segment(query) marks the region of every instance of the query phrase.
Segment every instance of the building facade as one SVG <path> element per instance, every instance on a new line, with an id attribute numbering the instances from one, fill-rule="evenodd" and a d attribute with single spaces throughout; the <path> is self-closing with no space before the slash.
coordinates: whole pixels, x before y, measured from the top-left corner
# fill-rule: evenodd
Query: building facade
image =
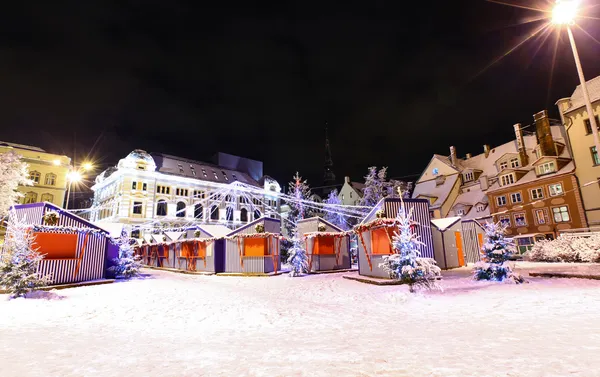
<path id="1" fill-rule="evenodd" d="M 232 168 L 156 153 L 150 154 L 142 150 L 135 150 L 126 157 L 120 160 L 117 166 L 107 169 L 98 176 L 92 189 L 94 193 L 94 201 L 90 212 L 92 221 L 103 223 L 116 223 L 142 225 L 149 227 L 176 227 L 200 223 L 218 223 L 234 228 L 245 224 L 263 216 L 278 218 L 280 185 L 269 176 L 263 176 L 257 180 L 252 177 L 262 174 L 262 163 L 258 166 L 236 156 L 226 155 L 228 157 L 236 157 L 236 166 L 243 167 L 244 171 L 231 169 Z M 251 170 L 242 166 L 252 166 Z"/>
<path id="2" fill-rule="evenodd" d="M 354 182 L 351 181 L 350 177 L 346 176 L 344 183 L 339 192 L 338 196 L 341 201 L 342 205 L 358 205 L 363 195 L 364 183 Z"/>
<path id="3" fill-rule="evenodd" d="M 565 128 L 561 125 L 550 125 L 546 110 L 534 115 L 535 133 L 526 133 L 519 123 L 514 126 L 515 140 L 494 148 L 484 145 L 484 153 L 474 156 L 468 154 L 463 158 L 458 158 L 454 147 L 450 147 L 450 156 L 435 155 L 417 182 L 413 197 L 430 200 L 430 213 L 434 219 L 458 215 L 464 220 L 468 219 L 501 221 L 508 226 L 508 233 L 513 236 L 534 233 L 542 233 L 548 237 L 555 237 L 559 230 L 581 228 L 587 226 L 582 199 L 578 188 L 573 159 L 568 147 Z"/>
<path id="4" fill-rule="evenodd" d="M 587 219 L 590 226 L 600 226 L 600 160 L 595 147 L 593 131 L 589 120 L 590 116 L 585 107 L 581 86 L 577 86 L 570 97 L 559 99 L 557 103 L 562 122 L 565 126 L 568 136 L 575 164 L 575 174 L 581 189 L 581 194 Z M 588 89 L 596 123 L 600 125 L 600 76 L 587 82 Z"/>
<path id="5" fill-rule="evenodd" d="M 67 187 L 67 175 L 70 170 L 71 159 L 66 156 L 49 153 L 42 149 L 37 147 L 5 142 L 0 141 L 0 153 L 4 153 L 12 151 L 21 156 L 23 161 L 28 164 L 29 177 L 33 182 L 33 186 L 19 186 L 17 190 L 23 194 L 19 204 L 27 204 L 39 202 L 48 202 L 63 208 Z"/>

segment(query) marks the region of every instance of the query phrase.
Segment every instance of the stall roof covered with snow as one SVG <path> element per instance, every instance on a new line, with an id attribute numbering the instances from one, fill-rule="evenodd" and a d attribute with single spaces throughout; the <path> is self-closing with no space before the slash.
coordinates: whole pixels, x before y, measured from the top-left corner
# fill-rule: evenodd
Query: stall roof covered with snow
<path id="1" fill-rule="evenodd" d="M 432 234 L 434 246 L 434 258 L 440 268 L 445 269 L 460 267 L 465 265 L 465 261 L 463 249 L 463 245 L 461 221 L 461 217 L 446 217 L 448 218 L 434 219 L 431 220 L 432 228 Z"/>

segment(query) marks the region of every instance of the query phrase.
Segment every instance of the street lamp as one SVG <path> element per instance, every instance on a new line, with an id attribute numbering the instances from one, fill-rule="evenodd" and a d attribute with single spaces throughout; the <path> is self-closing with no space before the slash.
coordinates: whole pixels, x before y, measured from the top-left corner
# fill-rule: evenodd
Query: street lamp
<path id="1" fill-rule="evenodd" d="M 579 4 L 579 1 L 575 0 L 557 0 L 557 1 L 552 12 L 552 23 L 556 25 L 563 25 L 566 27 L 573 53 L 574 59 L 575 61 L 586 108 L 588 115 L 590 124 L 594 138 L 595 146 L 597 155 L 600 156 L 600 140 L 598 128 L 594 114 L 582 68 L 575 42 L 570 25 L 573 24 L 576 16 Z"/>
<path id="2" fill-rule="evenodd" d="M 79 169 L 75 170 L 71 170 L 71 171 L 67 173 L 68 187 L 65 209 L 68 209 L 70 194 L 72 184 L 80 182 L 83 178 L 82 172 L 89 171 L 93 169 L 93 164 L 89 162 L 86 162 L 81 165 Z"/>

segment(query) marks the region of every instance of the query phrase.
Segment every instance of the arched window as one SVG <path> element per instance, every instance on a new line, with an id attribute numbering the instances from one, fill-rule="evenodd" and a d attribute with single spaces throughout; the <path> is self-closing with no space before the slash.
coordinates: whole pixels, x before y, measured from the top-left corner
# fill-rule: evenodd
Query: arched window
<path id="1" fill-rule="evenodd" d="M 156 215 L 159 216 L 166 216 L 167 214 L 167 202 L 164 200 L 160 200 L 157 202 L 157 206 Z"/>
<path id="2" fill-rule="evenodd" d="M 211 220 L 217 220 L 219 219 L 219 215 L 218 210 L 216 206 L 212 206 L 210 216 Z"/>
<path id="3" fill-rule="evenodd" d="M 31 171 L 29 177 L 33 182 L 39 184 L 40 182 L 40 176 L 41 176 L 40 172 L 35 171 Z"/>
<path id="4" fill-rule="evenodd" d="M 37 200 L 37 193 L 33 192 L 28 192 L 27 194 L 26 192 L 23 202 L 24 204 L 35 203 Z"/>
<path id="5" fill-rule="evenodd" d="M 45 193 L 41 195 L 41 201 L 44 202 L 52 202 L 53 200 L 53 195 L 48 193 Z"/>
<path id="6" fill-rule="evenodd" d="M 226 212 L 226 220 L 229 221 L 233 221 L 233 208 L 231 207 L 227 207 Z"/>
<path id="7" fill-rule="evenodd" d="M 240 221 L 243 222 L 248 222 L 248 212 L 246 208 L 244 208 L 241 210 L 240 217 Z"/>
<path id="8" fill-rule="evenodd" d="M 186 204 L 183 202 L 181 201 L 177 203 L 176 212 L 176 217 L 185 217 L 186 213 Z"/>
<path id="9" fill-rule="evenodd" d="M 226 195 L 225 201 L 226 200 L 228 202 L 234 201 L 233 200 L 231 195 Z"/>
<path id="10" fill-rule="evenodd" d="M 194 217 L 199 220 L 203 219 L 203 207 L 200 203 L 196 203 L 194 207 Z"/>
<path id="11" fill-rule="evenodd" d="M 53 186 L 56 185 L 56 175 L 52 173 L 47 173 L 45 176 L 45 185 L 49 185 Z"/>
<path id="12" fill-rule="evenodd" d="M 259 219 L 261 216 L 261 212 L 259 210 L 255 210 L 254 213 L 254 220 Z"/>

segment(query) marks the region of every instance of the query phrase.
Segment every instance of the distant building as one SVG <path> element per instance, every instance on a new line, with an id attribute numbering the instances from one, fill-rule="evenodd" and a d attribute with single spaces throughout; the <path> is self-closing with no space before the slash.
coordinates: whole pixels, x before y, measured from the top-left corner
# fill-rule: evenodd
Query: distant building
<path id="1" fill-rule="evenodd" d="M 342 187 L 338 195 L 343 205 L 358 205 L 361 198 L 362 198 L 365 185 L 364 183 L 354 182 L 350 181 L 350 177 L 346 176 Z"/>
<path id="2" fill-rule="evenodd" d="M 19 186 L 17 190 L 24 195 L 19 202 L 22 204 L 26 204 L 38 202 L 48 202 L 63 208 L 67 186 L 67 174 L 70 169 L 71 159 L 66 156 L 49 153 L 38 147 L 5 142 L 0 141 L 0 153 L 4 153 L 13 151 L 22 157 L 22 160 L 28 164 L 29 177 L 33 182 L 33 186 Z"/>
<path id="3" fill-rule="evenodd" d="M 98 176 L 92 189 L 94 193 L 94 203 L 91 213 L 92 221 L 132 224 L 152 224 L 175 227 L 195 223 L 220 223 L 234 228 L 252 221 L 263 216 L 278 218 L 280 185 L 273 179 L 267 176 L 262 176 L 262 162 L 225 154 L 218 154 L 216 160 L 226 166 L 196 161 L 168 155 L 155 153 L 150 154 L 142 150 L 135 150 L 126 157 L 120 160 L 117 166 L 107 169 Z M 248 192 L 232 186 L 234 182 L 244 183 L 256 189 Z"/>
<path id="4" fill-rule="evenodd" d="M 459 216 L 463 219 L 493 220 L 507 223 L 510 235 L 540 233 L 554 237 L 559 230 L 587 227 L 575 173 L 575 166 L 567 145 L 565 129 L 560 125 L 551 126 L 545 110 L 534 115 L 535 125 L 535 134 L 525 135 L 520 123 L 514 126 L 515 140 L 494 148 L 484 145 L 484 153 L 474 156 L 467 154 L 465 158 L 458 158 L 455 147 L 450 147 L 450 156 L 434 155 L 426 169 L 416 183 L 413 198 L 429 199 L 430 211 L 433 218 Z"/>
<path id="5" fill-rule="evenodd" d="M 575 174 L 581 186 L 581 193 L 587 219 L 590 225 L 600 225 L 600 183 L 586 184 L 600 180 L 600 159 L 596 150 L 588 113 L 585 106 L 581 86 L 577 86 L 570 97 L 559 99 L 557 102 L 562 122 L 565 126 L 569 139 L 575 165 Z M 600 125 L 599 119 L 600 109 L 600 76 L 586 82 L 594 111 L 596 123 Z"/>

